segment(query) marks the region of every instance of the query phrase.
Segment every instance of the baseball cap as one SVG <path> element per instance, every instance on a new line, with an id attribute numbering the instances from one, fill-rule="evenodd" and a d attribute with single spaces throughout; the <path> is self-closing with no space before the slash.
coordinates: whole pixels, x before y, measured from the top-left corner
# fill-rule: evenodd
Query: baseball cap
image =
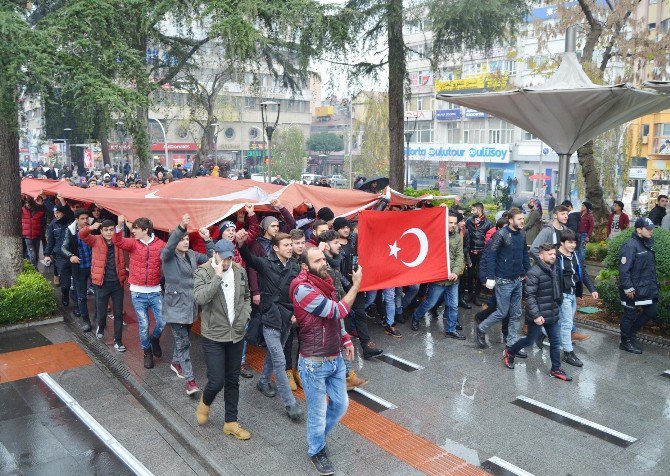
<path id="1" fill-rule="evenodd" d="M 218 253 L 220 257 L 224 259 L 226 258 L 230 258 L 234 256 L 235 247 L 233 243 L 225 239 L 221 239 L 216 243 L 214 247 L 214 251 Z"/>
<path id="2" fill-rule="evenodd" d="M 635 225 L 635 229 L 642 228 L 646 228 L 649 230 L 653 230 L 655 227 L 654 223 L 648 218 L 644 217 L 641 217 L 636 220 Z"/>
<path id="3" fill-rule="evenodd" d="M 337 217 L 333 222 L 333 228 L 336 232 L 337 231 L 345 227 L 347 227 L 351 228 L 351 224 L 349 220 L 344 217 Z"/>

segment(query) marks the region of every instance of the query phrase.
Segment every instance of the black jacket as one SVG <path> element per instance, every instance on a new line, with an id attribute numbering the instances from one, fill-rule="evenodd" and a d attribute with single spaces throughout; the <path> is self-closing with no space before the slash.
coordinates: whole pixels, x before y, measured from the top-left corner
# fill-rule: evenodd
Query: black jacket
<path id="1" fill-rule="evenodd" d="M 486 273 L 486 279 L 495 279 L 499 278 L 508 279 L 516 279 L 525 275 L 530 266 L 528 250 L 526 242 L 525 234 L 522 230 L 512 231 L 509 226 L 505 226 L 494 234 L 489 241 L 491 247 L 487 251 L 488 255 L 485 261 Z"/>
<path id="2" fill-rule="evenodd" d="M 541 260 L 537 260 L 526 276 L 526 289 L 527 293 L 526 302 L 526 322 L 533 322 L 537 317 L 542 316 L 547 324 L 551 324 L 556 323 L 559 318 L 559 310 L 563 297 L 559 276 L 555 266 L 550 267 Z"/>
<path id="3" fill-rule="evenodd" d="M 47 245 L 43 255 L 48 256 L 52 256 L 57 260 L 66 260 L 67 258 L 62 252 L 62 247 L 67 231 L 67 226 L 71 223 L 73 218 L 71 213 L 64 215 L 60 220 L 52 220 L 47 230 Z"/>
<path id="4" fill-rule="evenodd" d="M 485 216 L 483 220 L 477 221 L 475 216 L 471 216 L 466 220 L 465 227 L 470 239 L 470 252 L 479 253 L 484 249 L 486 232 L 494 226 Z"/>
<path id="5" fill-rule="evenodd" d="M 653 238 L 648 240 L 640 238 L 636 233 L 620 248 L 619 273 L 620 292 L 622 303 L 631 306 L 638 306 L 650 304 L 659 298 L 659 283 L 657 277 L 655 253 L 653 249 Z M 634 300 L 629 300 L 625 295 L 625 290 L 635 289 Z"/>
<path id="6" fill-rule="evenodd" d="M 252 254 L 246 244 L 239 248 L 240 254 L 246 265 L 257 271 L 261 296 L 259 312 L 263 325 L 285 332 L 290 328 L 290 321 L 293 314 L 293 304 L 289 294 L 289 288 L 292 280 L 299 274 L 301 269 L 299 264 L 296 260 L 290 259 L 283 265 L 273 249 L 267 257 L 259 257 Z"/>
<path id="7" fill-rule="evenodd" d="M 649 212 L 648 218 L 657 226 L 661 226 L 662 219 L 664 218 L 667 212 L 666 208 L 657 205 Z"/>

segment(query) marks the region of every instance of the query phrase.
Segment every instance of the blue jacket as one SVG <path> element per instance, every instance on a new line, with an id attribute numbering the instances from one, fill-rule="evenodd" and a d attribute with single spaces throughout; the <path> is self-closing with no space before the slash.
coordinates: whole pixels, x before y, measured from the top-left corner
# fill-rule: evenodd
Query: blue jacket
<path id="1" fill-rule="evenodd" d="M 529 257 L 524 230 L 512 231 L 509 226 L 505 226 L 491 237 L 489 254 L 486 260 L 486 279 L 493 279 L 499 278 L 506 279 L 514 279 L 525 276 L 530 267 Z"/>

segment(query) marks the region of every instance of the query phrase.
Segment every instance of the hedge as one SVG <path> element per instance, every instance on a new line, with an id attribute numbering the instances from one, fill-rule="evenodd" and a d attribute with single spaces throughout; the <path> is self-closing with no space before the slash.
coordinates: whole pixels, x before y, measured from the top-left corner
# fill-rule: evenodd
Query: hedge
<path id="1" fill-rule="evenodd" d="M 586 247 L 586 258 L 595 261 L 602 262 L 605 258 L 607 254 L 608 244 L 605 240 L 601 242 L 587 242 Z"/>
<path id="2" fill-rule="evenodd" d="M 22 272 L 20 273 L 14 286 L 7 288 L 0 288 L 0 324 L 11 324 L 32 318 L 40 318 L 52 315 L 56 312 L 56 302 L 51 284 L 28 261 L 24 261 Z"/>
<path id="3" fill-rule="evenodd" d="M 610 312 L 623 312 L 620 299 L 618 278 L 619 276 L 618 267 L 621 246 L 632 236 L 634 229 L 629 228 L 616 237 L 608 241 L 606 257 L 603 261 L 604 268 L 598 275 L 596 279 L 596 286 L 605 307 Z M 670 325 L 670 232 L 661 228 L 656 228 L 653 235 L 654 239 L 654 249 L 656 256 L 656 263 L 658 279 L 661 286 L 659 300 L 658 316 L 664 326 Z"/>

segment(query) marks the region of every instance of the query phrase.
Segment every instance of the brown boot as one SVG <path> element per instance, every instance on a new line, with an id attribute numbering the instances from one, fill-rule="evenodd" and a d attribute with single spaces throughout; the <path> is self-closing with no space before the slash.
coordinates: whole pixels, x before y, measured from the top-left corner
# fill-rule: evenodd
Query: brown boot
<path id="1" fill-rule="evenodd" d="M 233 435 L 236 439 L 241 440 L 250 440 L 251 436 L 250 432 L 240 426 L 238 422 L 226 422 L 223 427 L 223 433 L 227 435 Z"/>
<path id="2" fill-rule="evenodd" d="M 571 340 L 574 341 L 583 341 L 588 339 L 591 337 L 588 335 L 577 332 L 575 332 L 571 334 Z"/>
<path id="3" fill-rule="evenodd" d="M 293 372 L 292 370 L 286 370 L 286 374 L 289 384 L 290 388 L 292 391 L 296 391 L 297 387 L 296 383 L 294 379 Z"/>
<path id="4" fill-rule="evenodd" d="M 60 284 L 60 280 L 59 276 L 54 276 L 53 278 L 53 282 L 54 286 L 59 286 Z"/>
<path id="5" fill-rule="evenodd" d="M 303 389 L 302 382 L 299 371 L 296 369 L 292 369 L 294 380 L 297 386 Z"/>
<path id="6" fill-rule="evenodd" d="M 200 401 L 196 410 L 196 415 L 197 421 L 199 425 L 203 425 L 207 423 L 209 415 L 210 410 L 210 406 L 204 404 L 202 397 L 201 397 Z"/>
<path id="7" fill-rule="evenodd" d="M 346 380 L 347 387 L 347 391 L 351 391 L 356 387 L 362 386 L 368 383 L 368 379 L 363 379 L 359 378 L 354 370 L 350 370 Z"/>

